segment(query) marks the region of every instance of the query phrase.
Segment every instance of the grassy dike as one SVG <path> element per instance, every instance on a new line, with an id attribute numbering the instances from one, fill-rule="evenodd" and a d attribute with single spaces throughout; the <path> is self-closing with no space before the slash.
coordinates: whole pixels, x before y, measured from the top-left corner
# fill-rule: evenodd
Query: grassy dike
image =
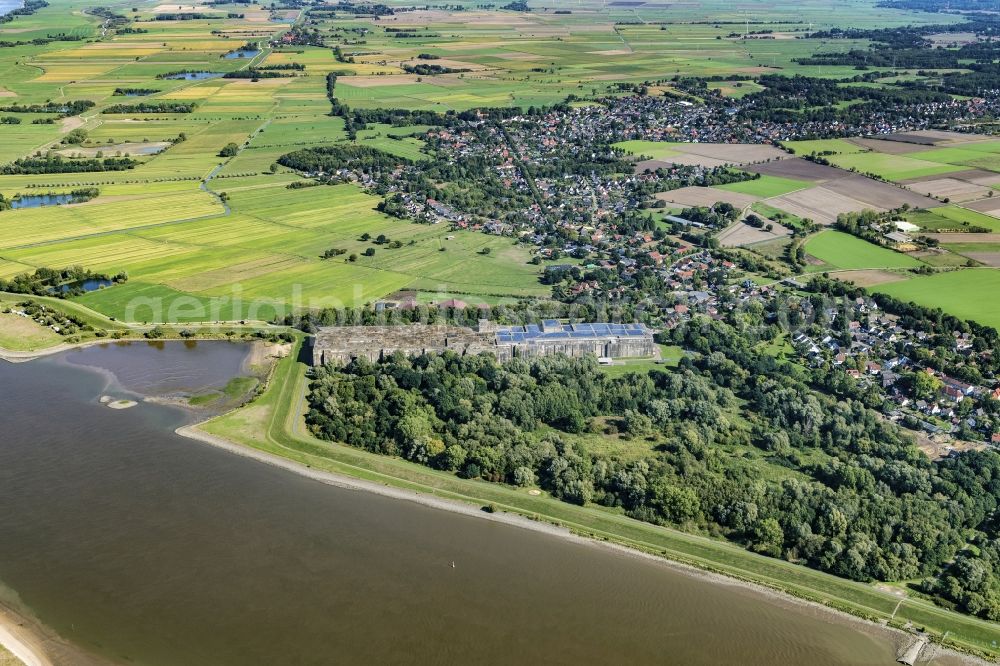
<path id="1" fill-rule="evenodd" d="M 902 598 L 866 584 L 850 581 L 781 560 L 761 556 L 724 541 L 635 521 L 616 511 L 594 505 L 579 507 L 542 495 L 530 495 L 527 490 L 482 481 L 461 479 L 451 474 L 312 437 L 304 427 L 306 366 L 296 359 L 303 340 L 298 341 L 291 354 L 276 365 L 266 388 L 253 403 L 197 426 L 205 433 L 300 463 L 310 468 L 476 505 L 493 504 L 500 510 L 566 527 L 576 534 L 614 543 L 673 561 L 776 590 L 869 620 L 888 622 L 891 626 L 902 627 L 908 623 L 928 631 L 938 642 L 964 652 L 992 658 L 1000 657 L 1000 626 L 939 607 L 924 599 Z"/>
<path id="2" fill-rule="evenodd" d="M 265 322 L 226 322 L 211 326 L 171 324 L 130 324 L 117 321 L 76 302 L 56 297 L 18 294 L 0 292 L 0 359 L 24 361 L 76 348 L 100 344 L 112 344 L 118 342 L 154 342 L 172 340 L 216 340 L 249 341 L 247 336 L 262 331 L 281 334 L 287 327 L 273 326 Z M 94 329 L 67 336 L 60 335 L 31 319 L 3 313 L 4 309 L 25 301 L 32 301 L 50 308 L 57 313 L 76 317 Z M 147 337 L 146 333 L 155 328 L 159 330 L 157 336 Z"/>

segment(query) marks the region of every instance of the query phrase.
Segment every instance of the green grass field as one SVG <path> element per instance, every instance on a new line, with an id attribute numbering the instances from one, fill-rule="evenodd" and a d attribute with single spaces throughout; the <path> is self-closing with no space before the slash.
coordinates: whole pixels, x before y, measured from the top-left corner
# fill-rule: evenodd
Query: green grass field
<path id="1" fill-rule="evenodd" d="M 1000 220 L 989 215 L 965 208 L 953 205 L 948 205 L 922 211 L 910 211 L 906 216 L 908 221 L 921 227 L 922 230 L 933 232 L 952 231 L 962 231 L 970 227 L 981 227 L 996 232 L 1000 232 Z"/>
<path id="2" fill-rule="evenodd" d="M 904 180 L 948 173 L 963 170 L 965 167 L 948 164 L 943 164 L 920 159 L 906 155 L 892 155 L 880 153 L 867 152 L 863 153 L 840 154 L 829 157 L 830 162 L 844 169 L 853 169 L 862 173 L 873 173 L 882 178 L 896 182 Z"/>
<path id="3" fill-rule="evenodd" d="M 971 320 L 1000 329 L 1000 300 L 995 296 L 1000 288 L 1000 270 L 985 268 L 954 271 L 927 276 L 915 277 L 905 281 L 886 284 L 871 288 L 875 291 L 887 294 L 904 301 L 911 301 L 927 307 L 938 308 L 959 318 Z"/>
<path id="4" fill-rule="evenodd" d="M 375 210 L 377 199 L 352 185 L 317 187 L 289 191 L 280 185 L 228 189 L 233 214 L 176 222 L 11 250 L 8 255 L 30 265 L 53 265 L 85 256 L 86 264 L 108 271 L 126 270 L 131 277 L 127 284 L 86 294 L 77 300 L 89 307 L 127 321 L 203 322 L 247 319 L 265 320 L 303 308 L 359 306 L 405 288 L 457 296 L 468 302 L 499 297 L 545 296 L 549 290 L 538 282 L 539 268 L 528 264 L 529 254 L 508 239 L 469 232 L 453 232 L 435 225 L 419 225 L 385 216 Z M 360 239 L 364 233 L 400 242 L 398 249 Z M 332 247 L 347 251 L 343 256 L 323 261 L 319 256 Z"/>
<path id="5" fill-rule="evenodd" d="M 816 235 L 805 244 L 806 252 L 829 266 L 832 270 L 916 268 L 923 264 L 917 260 L 901 253 L 876 245 L 839 231 L 827 230 Z"/>
<path id="6" fill-rule="evenodd" d="M 808 155 L 812 153 L 823 154 L 821 153 L 831 152 L 839 154 L 852 154 L 865 152 L 867 149 L 842 139 L 821 139 L 819 140 L 810 140 L 788 141 L 782 142 L 782 146 L 791 150 L 797 155 Z"/>
<path id="7" fill-rule="evenodd" d="M 757 179 L 715 186 L 719 189 L 746 194 L 764 199 L 783 195 L 812 186 L 811 182 L 767 175 L 762 175 Z"/>
<path id="8" fill-rule="evenodd" d="M 639 157 L 647 157 L 658 160 L 666 160 L 682 153 L 672 148 L 670 142 L 664 142 L 637 140 L 619 142 L 613 145 L 629 154 Z"/>

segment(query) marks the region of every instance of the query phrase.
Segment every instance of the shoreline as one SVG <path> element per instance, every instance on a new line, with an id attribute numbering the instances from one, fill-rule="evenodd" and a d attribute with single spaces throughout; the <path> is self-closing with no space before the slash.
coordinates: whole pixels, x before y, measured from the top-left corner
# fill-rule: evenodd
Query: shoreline
<path id="1" fill-rule="evenodd" d="M 263 342 L 259 340 L 251 340 L 204 337 L 206 338 L 191 338 L 169 337 L 150 339 L 143 337 L 125 337 L 121 338 L 99 338 L 73 343 L 62 342 L 56 345 L 42 349 L 29 351 L 18 351 L 0 347 L 0 361 L 5 361 L 11 363 L 23 363 L 69 351 L 77 350 L 100 345 L 112 345 L 126 343 L 189 342 L 230 342 L 238 344 L 247 344 L 252 346 Z M 251 348 L 250 354 L 254 353 Z"/>
<path id="2" fill-rule="evenodd" d="M 41 637 L 27 628 L 28 623 L 12 610 L 0 605 L 0 645 L 12 654 L 26 666 L 53 666 L 54 662 L 49 657 L 42 645 L 43 641 Z"/>
<path id="3" fill-rule="evenodd" d="M 120 341 L 112 339 L 96 339 L 75 343 L 68 343 L 62 342 L 56 345 L 39 350 L 27 351 L 16 351 L 0 347 L 0 360 L 12 363 L 22 363 L 58 354 L 62 352 L 79 349 L 101 344 L 110 344 Z"/>
<path id="4" fill-rule="evenodd" d="M 340 488 L 374 493 L 384 497 L 416 503 L 427 507 L 533 531 L 582 545 L 606 549 L 623 556 L 638 558 L 666 567 L 678 573 L 714 584 L 730 586 L 765 597 L 768 601 L 788 607 L 805 608 L 814 613 L 858 628 L 891 642 L 897 655 L 916 639 L 915 634 L 835 609 L 821 603 L 795 596 L 765 585 L 707 570 L 613 542 L 580 535 L 567 528 L 540 520 L 533 520 L 523 515 L 501 511 L 490 513 L 473 504 L 444 498 L 414 490 L 399 488 L 328 471 L 315 469 L 286 458 L 240 444 L 199 429 L 200 422 L 176 428 L 176 434 L 322 483 Z M 947 657 L 950 663 L 984 666 L 992 662 L 936 643 L 929 643 L 925 651 L 932 651 L 932 658 Z"/>
<path id="5" fill-rule="evenodd" d="M 264 358 L 257 350 L 258 347 L 268 348 L 264 341 L 257 339 L 231 339 L 223 337 L 196 337 L 192 338 L 166 337 L 150 339 L 143 337 L 129 337 L 119 338 L 97 338 L 74 343 L 61 342 L 56 345 L 42 349 L 27 351 L 18 351 L 0 347 L 0 361 L 5 361 L 11 363 L 23 363 L 69 351 L 82 349 L 94 346 L 127 343 L 186 342 L 229 342 L 239 344 L 246 344 L 251 347 L 245 365 L 248 369 L 251 362 Z"/>

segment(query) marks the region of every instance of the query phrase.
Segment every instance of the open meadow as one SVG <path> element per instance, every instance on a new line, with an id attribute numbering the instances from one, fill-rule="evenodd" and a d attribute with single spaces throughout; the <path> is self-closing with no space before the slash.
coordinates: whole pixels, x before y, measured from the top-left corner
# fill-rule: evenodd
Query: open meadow
<path id="1" fill-rule="evenodd" d="M 921 263 L 909 256 L 871 243 L 839 231 L 827 230 L 813 237 L 806 243 L 805 250 L 832 270 L 913 268 L 919 267 Z"/>
<path id="2" fill-rule="evenodd" d="M 995 296 L 1000 288 L 1000 270 L 987 268 L 938 273 L 934 275 L 915 277 L 905 281 L 875 286 L 872 290 L 890 295 L 903 301 L 911 301 L 924 306 L 940 309 L 963 319 L 970 319 L 995 328 L 1000 328 L 1000 300 Z"/>

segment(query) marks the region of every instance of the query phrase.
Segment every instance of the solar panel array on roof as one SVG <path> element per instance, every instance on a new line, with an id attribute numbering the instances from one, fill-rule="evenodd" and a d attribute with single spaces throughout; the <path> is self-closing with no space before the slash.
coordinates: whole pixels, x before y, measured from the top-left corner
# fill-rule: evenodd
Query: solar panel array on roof
<path id="1" fill-rule="evenodd" d="M 496 334 L 498 343 L 520 343 L 547 340 L 600 338 L 609 336 L 628 337 L 644 336 L 649 332 L 643 324 L 632 323 L 628 324 L 600 323 L 579 323 L 562 325 L 554 320 L 546 320 L 541 327 L 535 324 L 530 324 L 523 326 L 511 326 L 499 327 Z"/>

